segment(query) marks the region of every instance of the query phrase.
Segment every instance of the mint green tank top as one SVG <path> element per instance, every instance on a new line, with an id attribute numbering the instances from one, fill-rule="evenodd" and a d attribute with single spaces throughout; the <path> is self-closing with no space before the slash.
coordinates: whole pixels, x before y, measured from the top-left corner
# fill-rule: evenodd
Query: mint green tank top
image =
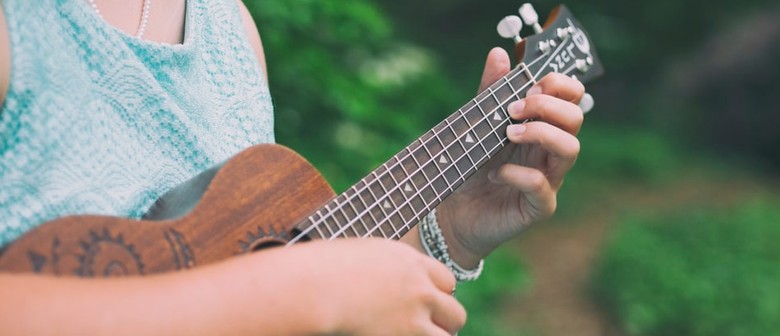
<path id="1" fill-rule="evenodd" d="M 170 45 L 141 40 L 126 34 L 104 22 L 85 0 L 2 0 L 10 40 L 11 54 L 10 88 L 0 113 L 0 248 L 45 221 L 72 214 L 95 214 L 139 218 L 160 195 L 203 170 L 223 161 L 252 144 L 273 142 L 273 110 L 267 84 L 244 28 L 236 0 L 187 0 L 185 36 L 182 45 Z"/>

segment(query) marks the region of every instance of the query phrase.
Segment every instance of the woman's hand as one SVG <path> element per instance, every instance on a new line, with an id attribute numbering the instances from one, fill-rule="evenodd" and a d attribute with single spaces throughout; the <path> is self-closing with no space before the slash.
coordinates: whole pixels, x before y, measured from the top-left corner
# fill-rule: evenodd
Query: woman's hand
<path id="1" fill-rule="evenodd" d="M 299 313 L 315 318 L 316 331 L 321 334 L 356 335 L 452 335 L 465 325 L 466 312 L 451 294 L 455 285 L 454 277 L 447 267 L 404 244 L 381 239 L 345 239 L 326 242 L 313 242 L 297 245 L 284 252 L 288 270 L 294 269 L 295 284 L 291 298 L 305 309 Z"/>
<path id="2" fill-rule="evenodd" d="M 511 118 L 518 121 L 534 119 L 526 123 L 511 125 L 506 132 L 511 143 L 437 208 L 438 219 L 446 238 L 453 259 L 464 267 L 473 267 L 501 243 L 515 236 L 526 227 L 552 215 L 556 207 L 556 195 L 566 174 L 573 165 L 579 152 L 579 140 L 575 137 L 583 122 L 583 113 L 577 104 L 584 93 L 584 86 L 578 81 L 560 74 L 549 74 L 528 91 L 527 97 L 509 105 L 508 110 Z M 510 69 L 509 57 L 503 49 L 495 48 L 489 53 L 480 87 L 480 91 L 505 75 Z"/>

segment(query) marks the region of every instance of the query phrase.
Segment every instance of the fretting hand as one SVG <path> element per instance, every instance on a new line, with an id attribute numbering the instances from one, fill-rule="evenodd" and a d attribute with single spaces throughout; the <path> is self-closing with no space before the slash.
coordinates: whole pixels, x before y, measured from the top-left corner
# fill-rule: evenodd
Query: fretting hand
<path id="1" fill-rule="evenodd" d="M 473 267 L 500 244 L 515 236 L 525 228 L 552 215 L 556 207 L 556 194 L 562 184 L 565 175 L 573 165 L 579 152 L 579 140 L 575 137 L 583 122 L 583 112 L 577 105 L 584 93 L 584 87 L 580 82 L 564 75 L 554 73 L 546 76 L 528 91 L 527 97 L 508 105 L 509 116 L 516 121 L 534 119 L 526 123 L 511 125 L 506 132 L 511 143 L 492 159 L 451 196 L 437 208 L 438 219 L 447 241 L 452 258 L 463 267 Z M 509 72 L 511 63 L 504 49 L 494 48 L 488 56 L 480 87 L 480 91 Z"/>

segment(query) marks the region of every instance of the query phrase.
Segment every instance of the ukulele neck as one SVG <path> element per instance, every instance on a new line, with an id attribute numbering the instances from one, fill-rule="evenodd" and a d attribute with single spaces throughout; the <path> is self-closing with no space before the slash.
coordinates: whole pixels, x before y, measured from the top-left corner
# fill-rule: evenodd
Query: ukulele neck
<path id="1" fill-rule="evenodd" d="M 521 64 L 509 73 L 398 153 L 346 191 L 333 199 L 298 226 L 299 231 L 312 238 L 329 239 L 344 237 L 380 237 L 388 239 L 398 239 L 411 229 L 418 221 L 438 205 L 508 143 L 506 127 L 515 122 L 508 116 L 507 105 L 523 96 L 535 81 L 525 65 Z M 291 244 L 303 237 L 292 239 Z"/>

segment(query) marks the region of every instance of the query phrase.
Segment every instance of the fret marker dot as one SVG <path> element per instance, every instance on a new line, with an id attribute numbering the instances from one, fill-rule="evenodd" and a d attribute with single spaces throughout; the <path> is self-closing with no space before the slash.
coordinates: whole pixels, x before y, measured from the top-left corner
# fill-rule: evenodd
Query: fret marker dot
<path id="1" fill-rule="evenodd" d="M 383 205 L 383 207 L 387 209 L 391 208 L 391 203 L 390 205 L 389 201 L 386 200 Z"/>
<path id="2" fill-rule="evenodd" d="M 413 191 L 413 190 L 410 184 L 407 183 L 404 189 L 404 191 L 409 192 Z"/>
<path id="3" fill-rule="evenodd" d="M 443 164 L 445 164 L 449 162 L 443 154 L 440 158 L 439 162 Z"/>
<path id="4" fill-rule="evenodd" d="M 465 140 L 467 144 L 468 143 L 474 143 L 474 140 L 470 134 L 468 134 Z"/>
<path id="5" fill-rule="evenodd" d="M 493 119 L 499 121 L 503 120 L 503 118 L 497 111 L 494 115 Z"/>

